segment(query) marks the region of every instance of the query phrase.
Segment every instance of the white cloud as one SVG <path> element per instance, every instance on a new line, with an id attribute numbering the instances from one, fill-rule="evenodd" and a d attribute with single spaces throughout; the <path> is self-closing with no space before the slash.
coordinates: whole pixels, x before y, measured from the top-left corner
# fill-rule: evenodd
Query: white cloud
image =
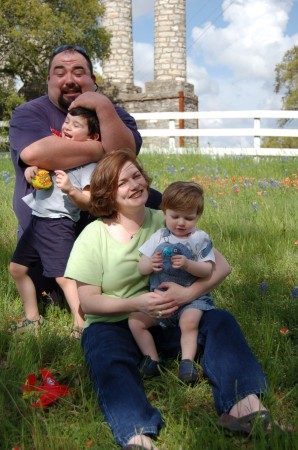
<path id="1" fill-rule="evenodd" d="M 134 19 L 148 14 L 152 14 L 154 9 L 154 0 L 132 0 L 132 7 Z"/>
<path id="2" fill-rule="evenodd" d="M 208 0 L 216 6 L 211 8 L 213 13 L 221 7 L 222 16 L 220 20 L 218 13 L 212 24 L 209 13 L 208 21 L 200 26 L 194 26 L 187 34 L 192 36 L 187 57 L 187 81 L 194 85 L 195 92 L 199 98 L 199 111 L 271 109 L 280 109 L 281 101 L 280 96 L 274 93 L 274 87 L 275 67 L 282 59 L 287 50 L 298 44 L 298 33 L 291 35 L 286 34 L 289 19 L 293 6 L 298 0 L 224 0 L 220 2 L 216 0 Z M 146 81 L 153 81 L 154 76 L 153 71 L 154 52 L 153 41 L 153 24 L 154 0 L 132 0 L 133 20 L 139 25 L 137 37 L 134 33 L 134 58 L 135 84 L 143 89 Z M 232 139 L 213 138 L 208 140 L 211 145 L 218 146 L 233 145 Z M 213 123 L 208 122 L 207 126 L 235 126 L 235 123 L 215 119 Z M 242 147 L 252 147 L 252 138 L 241 138 Z M 199 20 L 199 14 L 194 14 L 191 18 L 192 25 Z M 238 126 L 246 126 L 243 122 Z M 207 139 L 200 139 L 206 143 Z"/>
<path id="3" fill-rule="evenodd" d="M 153 81 L 154 75 L 153 73 L 154 49 L 153 45 L 146 43 L 134 42 L 134 46 L 133 50 L 134 56 L 134 81 L 135 85 L 142 87 L 144 91 L 144 86 L 146 81 Z"/>
<path id="4" fill-rule="evenodd" d="M 194 60 L 191 58 L 187 58 L 187 81 L 195 86 L 194 88 L 197 95 L 200 95 L 206 93 L 214 95 L 217 95 L 219 90 L 217 81 L 211 78 L 206 69 L 195 64 Z"/>
<path id="5" fill-rule="evenodd" d="M 217 27 L 211 23 L 206 23 L 201 27 L 193 27 L 192 34 L 191 62 L 187 74 L 191 78 L 196 66 L 196 72 L 203 73 L 200 64 L 204 66 L 205 79 L 209 83 L 201 86 L 201 98 L 200 104 L 203 110 L 215 109 L 214 105 L 217 104 L 225 109 L 269 109 L 280 108 L 280 99 L 273 91 L 275 65 L 280 62 L 286 51 L 298 43 L 298 34 L 287 36 L 285 32 L 293 0 L 225 0 L 222 5 L 223 17 L 226 24 L 222 27 Z M 214 75 L 216 69 L 216 83 L 219 91 L 214 92 Z M 221 76 L 221 72 L 225 73 L 225 76 Z M 197 56 L 201 58 L 198 63 Z"/>

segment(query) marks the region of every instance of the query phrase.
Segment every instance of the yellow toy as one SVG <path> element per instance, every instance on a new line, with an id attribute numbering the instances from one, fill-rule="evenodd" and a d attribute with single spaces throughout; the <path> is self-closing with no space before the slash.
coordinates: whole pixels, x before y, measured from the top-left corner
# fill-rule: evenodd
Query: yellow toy
<path id="1" fill-rule="evenodd" d="M 39 170 L 34 179 L 32 179 L 32 186 L 36 189 L 40 190 L 41 189 L 48 189 L 52 186 L 52 182 L 51 177 L 49 171 L 43 169 L 39 169 Z"/>

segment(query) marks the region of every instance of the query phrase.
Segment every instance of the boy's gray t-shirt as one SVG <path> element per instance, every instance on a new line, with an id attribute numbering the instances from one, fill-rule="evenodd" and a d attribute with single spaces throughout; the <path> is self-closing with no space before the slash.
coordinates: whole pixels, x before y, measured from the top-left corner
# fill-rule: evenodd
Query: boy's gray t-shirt
<path id="1" fill-rule="evenodd" d="M 32 214 L 39 217 L 56 218 L 67 217 L 76 222 L 80 219 L 80 210 L 72 201 L 67 194 L 62 192 L 61 189 L 56 186 L 56 177 L 55 173 L 51 171 L 52 183 L 53 181 L 52 187 L 48 189 L 35 190 L 23 198 L 23 200 L 32 210 Z M 74 187 L 82 191 L 85 187 L 89 185 L 92 173 L 96 167 L 96 163 L 92 163 L 73 169 L 65 171 L 68 175 Z"/>

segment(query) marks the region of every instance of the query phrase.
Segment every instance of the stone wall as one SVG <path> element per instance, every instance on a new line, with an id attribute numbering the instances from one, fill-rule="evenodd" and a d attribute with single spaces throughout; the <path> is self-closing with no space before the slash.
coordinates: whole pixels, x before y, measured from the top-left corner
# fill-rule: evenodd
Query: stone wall
<path id="1" fill-rule="evenodd" d="M 145 92 L 133 84 L 132 18 L 131 0 L 125 0 L 121 2 L 112 0 L 105 0 L 106 13 L 103 24 L 112 34 L 110 59 L 105 61 L 103 67 L 104 92 L 129 112 L 157 112 L 198 111 L 198 98 L 194 93 L 194 86 L 188 83 L 186 79 L 186 21 L 185 16 L 186 0 L 155 0 L 154 11 L 154 80 L 145 83 Z M 193 137 L 186 137 L 182 138 L 176 137 L 175 146 L 198 146 L 198 139 Z M 168 146 L 169 138 L 144 138 L 144 144 L 148 146 Z M 176 127 L 196 128 L 198 124 L 196 120 L 181 121 L 177 121 Z M 151 128 L 153 123 L 138 122 L 138 128 Z M 168 127 L 168 123 L 161 121 L 155 125 L 160 128 Z"/>

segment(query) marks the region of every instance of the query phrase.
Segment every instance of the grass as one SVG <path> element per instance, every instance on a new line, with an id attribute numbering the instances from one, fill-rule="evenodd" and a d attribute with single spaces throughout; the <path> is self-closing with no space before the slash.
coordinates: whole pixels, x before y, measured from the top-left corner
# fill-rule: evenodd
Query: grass
<path id="1" fill-rule="evenodd" d="M 298 188 L 297 158 L 220 158 L 196 155 L 169 155 L 145 154 L 140 159 L 153 178 L 153 187 L 162 191 L 171 181 L 191 179 L 203 184 L 205 189 L 205 211 L 199 226 L 210 234 L 216 247 L 226 256 L 233 269 L 232 273 L 214 293 L 217 306 L 231 311 L 239 322 L 250 345 L 264 369 L 271 388 L 264 401 L 270 408 L 275 419 L 297 429 L 298 390 L 297 385 L 298 361 L 297 352 L 298 330 L 298 272 L 297 192 Z M 6 332 L 10 317 L 20 317 L 22 313 L 21 302 L 7 269 L 15 244 L 17 223 L 12 210 L 12 195 L 14 182 L 13 169 L 9 157 L 1 155 L 0 164 L 0 259 L 1 263 L 0 310 L 0 449 L 20 448 L 24 450 L 79 450 L 83 449 L 110 450 L 118 448 L 98 407 L 79 343 L 70 340 L 71 317 L 67 307 L 50 306 L 44 311 L 47 320 L 38 335 L 10 336 Z M 267 436 L 260 434 L 249 438 L 226 435 L 215 426 L 217 417 L 209 384 L 205 379 L 193 388 L 182 385 L 177 378 L 177 360 L 167 364 L 167 371 L 160 378 L 145 381 L 146 392 L 152 403 L 162 411 L 166 426 L 159 434 L 157 442 L 160 449 L 171 450 L 298 449 L 297 432 L 282 434 L 274 432 Z M 50 370 L 60 383 L 72 386 L 71 394 L 55 402 L 46 411 L 30 407 L 30 399 L 23 398 L 21 388 L 30 372 L 37 374 L 42 367 Z"/>

